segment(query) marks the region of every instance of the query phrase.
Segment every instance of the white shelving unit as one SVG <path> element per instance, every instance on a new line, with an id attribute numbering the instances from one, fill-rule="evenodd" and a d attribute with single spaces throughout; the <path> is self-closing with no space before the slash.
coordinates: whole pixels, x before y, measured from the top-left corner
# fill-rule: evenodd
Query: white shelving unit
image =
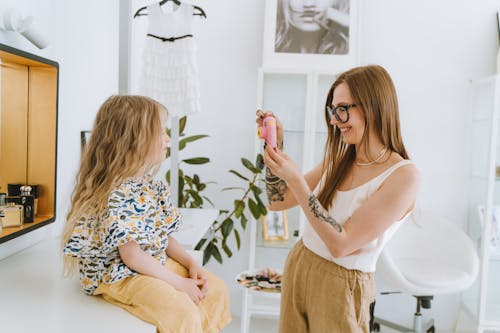
<path id="1" fill-rule="evenodd" d="M 464 305 L 475 320 L 477 327 L 477 332 L 481 333 L 495 331 L 500 331 L 500 242 L 495 243 L 494 237 L 499 230 L 494 230 L 492 226 L 500 224 L 500 180 L 496 175 L 496 169 L 500 164 L 500 139 L 499 135 L 500 115 L 500 76 L 496 75 L 472 82 L 471 124 L 472 128 L 471 136 L 471 150 L 469 217 L 469 232 L 472 238 L 476 240 L 480 251 L 480 272 L 476 285 L 464 295 Z"/>
<path id="2" fill-rule="evenodd" d="M 329 89 L 337 74 L 307 71 L 260 68 L 258 76 L 258 86 L 257 107 L 266 110 L 270 110 L 279 117 L 283 124 L 285 130 L 284 137 L 284 152 L 292 157 L 304 173 L 311 169 L 321 161 L 327 130 L 324 120 L 324 103 Z M 302 235 L 305 218 L 298 206 L 287 211 L 290 236 L 286 243 L 276 241 L 272 242 L 265 242 L 262 238 L 262 229 L 260 221 L 252 221 L 251 226 L 250 252 L 248 264 L 248 270 L 270 267 L 282 270 L 289 251 L 300 237 L 293 235 L 295 230 Z M 244 289 L 241 319 L 241 333 L 248 333 L 251 316 L 279 317 L 279 310 L 280 294 L 255 291 Z M 256 139 L 255 148 L 256 153 L 262 153 L 262 140 Z"/>

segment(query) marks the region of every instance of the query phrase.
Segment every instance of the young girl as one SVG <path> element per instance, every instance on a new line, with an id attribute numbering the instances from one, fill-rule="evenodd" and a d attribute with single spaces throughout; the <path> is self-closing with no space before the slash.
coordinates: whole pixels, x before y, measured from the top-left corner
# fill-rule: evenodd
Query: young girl
<path id="1" fill-rule="evenodd" d="M 65 260 L 65 272 L 69 274 L 78 263 L 81 283 L 85 293 L 92 295 L 101 295 L 105 300 L 126 310 L 145 321 L 155 324 L 159 332 L 191 333 L 218 332 L 230 321 L 228 291 L 222 280 L 202 269 L 170 234 L 178 229 L 182 218 L 171 202 L 169 189 L 162 183 L 153 179 L 160 163 L 164 160 L 169 139 L 164 128 L 168 113 L 160 104 L 149 98 L 138 96 L 112 96 L 105 101 L 97 114 L 92 134 L 82 159 L 63 236 Z"/>
<path id="2" fill-rule="evenodd" d="M 374 302 L 374 283 L 373 276 L 378 258 L 384 246 L 412 211 L 419 184 L 419 174 L 415 165 L 410 161 L 402 140 L 399 122 L 398 102 L 394 85 L 388 73 L 381 66 L 366 66 L 352 69 L 340 75 L 333 84 L 326 99 L 325 118 L 329 129 L 323 161 L 305 176 L 291 159 L 279 149 L 266 149 L 264 160 L 268 168 L 266 176 L 267 189 L 271 210 L 281 210 L 300 205 L 307 219 L 302 239 L 297 243 L 288 256 L 284 271 L 281 303 L 280 332 L 285 333 L 361 332 L 368 333 Z M 279 148 L 283 146 L 283 130 L 282 125 L 277 122 Z M 266 113 L 258 112 L 259 121 Z"/>

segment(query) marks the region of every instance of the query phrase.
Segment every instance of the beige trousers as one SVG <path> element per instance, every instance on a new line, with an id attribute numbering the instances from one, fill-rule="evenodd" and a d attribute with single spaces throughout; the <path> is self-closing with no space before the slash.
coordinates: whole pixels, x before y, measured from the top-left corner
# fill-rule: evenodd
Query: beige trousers
<path id="1" fill-rule="evenodd" d="M 159 279 L 143 275 L 133 276 L 112 284 L 100 284 L 93 295 L 101 295 L 105 300 L 126 310 L 137 317 L 156 326 L 159 333 L 213 333 L 218 332 L 231 321 L 228 290 L 223 281 L 209 272 L 206 272 L 209 290 L 207 295 L 197 306 L 193 303 L 186 293 L 177 290 L 169 284 Z M 184 277 L 188 277 L 188 270 L 177 262 L 169 258 L 165 264 L 166 268 Z"/>
<path id="2" fill-rule="evenodd" d="M 280 322 L 279 333 L 341 333 L 358 332 L 369 333 L 370 317 L 370 306 L 374 299 L 374 283 L 373 274 L 359 271 L 346 269 L 317 255 L 305 247 L 300 239 L 289 254 L 285 266 L 282 287 Z"/>

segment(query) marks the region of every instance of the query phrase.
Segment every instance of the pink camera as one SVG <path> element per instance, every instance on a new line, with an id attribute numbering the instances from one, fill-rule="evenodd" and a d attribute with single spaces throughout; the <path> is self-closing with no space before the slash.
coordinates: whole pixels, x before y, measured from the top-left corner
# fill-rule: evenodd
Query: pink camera
<path id="1" fill-rule="evenodd" d="M 263 119 L 262 124 L 262 126 L 258 127 L 258 137 L 264 139 L 267 145 L 268 145 L 272 148 L 278 147 L 277 146 L 276 121 L 274 117 L 272 116 L 271 116 L 267 116 Z"/>

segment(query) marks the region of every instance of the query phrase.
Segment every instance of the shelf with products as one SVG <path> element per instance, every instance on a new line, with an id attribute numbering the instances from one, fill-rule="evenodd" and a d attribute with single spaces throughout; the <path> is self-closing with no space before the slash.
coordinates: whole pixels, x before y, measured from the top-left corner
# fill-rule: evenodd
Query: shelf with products
<path id="1" fill-rule="evenodd" d="M 0 233 L 0 244 L 11 240 L 55 221 L 56 204 L 57 132 L 58 90 L 59 66 L 56 62 L 0 43 L 0 191 L 2 195 L 2 205 L 23 204 L 23 214 L 28 214 L 21 217 L 17 214 L 0 217 L 4 225 L 18 225 L 22 222 L 27 222 L 20 227 L 4 227 Z M 20 192 L 23 185 L 30 185 L 30 191 Z M 29 222 L 34 217 L 28 213 L 33 211 L 35 222 Z M 1 211 L 10 210 L 8 206 Z M 17 185 L 19 190 L 13 190 Z"/>
<path id="2" fill-rule="evenodd" d="M 328 129 L 325 120 L 324 105 L 328 91 L 337 74 L 303 71 L 288 71 L 276 69 L 263 68 L 259 70 L 258 79 L 257 109 L 272 111 L 282 122 L 284 129 L 284 152 L 291 157 L 304 174 L 321 162 Z M 268 212 L 267 220 L 252 221 L 251 227 L 250 252 L 248 266 L 248 270 L 261 269 L 268 266 L 282 271 L 287 256 L 290 250 L 300 238 L 306 219 L 299 206 L 286 210 L 287 237 L 276 240 L 268 240 L 277 234 L 282 235 L 283 228 L 274 229 L 270 216 L 276 216 L 275 212 Z M 249 321 L 252 316 L 265 314 L 264 309 L 275 316 L 279 316 L 279 301 L 272 304 L 267 301 L 264 293 L 252 292 L 245 288 L 243 292 L 243 297 L 241 329 L 242 333 L 248 332 Z M 255 153 L 263 153 L 263 143 L 260 139 L 255 141 Z M 263 223 L 267 223 L 266 227 L 272 234 L 266 236 L 263 227 Z"/>

